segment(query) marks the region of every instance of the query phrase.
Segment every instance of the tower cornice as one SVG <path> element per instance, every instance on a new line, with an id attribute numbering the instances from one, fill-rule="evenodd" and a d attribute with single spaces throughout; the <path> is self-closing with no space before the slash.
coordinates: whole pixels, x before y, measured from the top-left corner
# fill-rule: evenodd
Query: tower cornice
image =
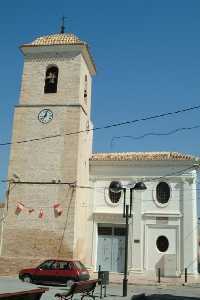
<path id="1" fill-rule="evenodd" d="M 91 75 L 95 75 L 96 73 L 96 67 L 92 56 L 88 45 L 86 42 L 80 40 L 79 38 L 72 34 L 53 34 L 55 35 L 51 35 L 37 38 L 37 39 L 30 43 L 24 44 L 20 47 L 20 49 L 25 56 L 28 54 L 50 53 L 55 52 L 60 53 L 64 53 L 74 51 L 80 52 L 83 56 L 90 71 Z"/>

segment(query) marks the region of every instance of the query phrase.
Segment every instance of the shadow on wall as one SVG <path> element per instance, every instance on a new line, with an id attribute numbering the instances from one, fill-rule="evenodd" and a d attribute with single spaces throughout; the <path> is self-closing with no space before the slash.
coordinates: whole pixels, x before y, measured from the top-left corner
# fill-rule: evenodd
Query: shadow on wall
<path id="1" fill-rule="evenodd" d="M 160 276 L 163 277 L 179 277 L 181 276 L 181 272 L 177 269 L 177 258 L 176 254 L 163 254 L 159 261 L 157 263 L 155 267 L 157 269 L 155 270 L 158 277 L 158 271 L 160 268 Z"/>
<path id="2" fill-rule="evenodd" d="M 163 277 L 164 275 L 164 254 L 156 264 L 155 267 L 155 271 L 158 276 L 158 269 L 160 269 L 160 276 Z"/>

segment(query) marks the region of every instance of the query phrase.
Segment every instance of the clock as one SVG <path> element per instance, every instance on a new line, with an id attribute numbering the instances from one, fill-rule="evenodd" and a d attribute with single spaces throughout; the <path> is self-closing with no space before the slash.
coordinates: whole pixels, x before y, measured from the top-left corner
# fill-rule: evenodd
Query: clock
<path id="1" fill-rule="evenodd" d="M 38 115 L 38 119 L 40 122 L 45 124 L 49 122 L 53 119 L 53 112 L 51 110 L 47 109 L 44 109 L 40 111 Z"/>

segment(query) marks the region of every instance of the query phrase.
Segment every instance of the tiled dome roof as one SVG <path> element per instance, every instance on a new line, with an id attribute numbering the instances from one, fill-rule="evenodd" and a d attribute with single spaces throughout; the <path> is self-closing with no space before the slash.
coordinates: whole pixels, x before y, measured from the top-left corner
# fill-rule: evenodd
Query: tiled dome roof
<path id="1" fill-rule="evenodd" d="M 81 44 L 86 45 L 87 43 L 83 41 L 82 41 L 75 35 L 71 33 L 67 33 L 61 34 L 61 33 L 59 34 L 54 34 L 40 37 L 31 42 L 29 45 L 37 46 L 48 45 L 79 45 Z"/>

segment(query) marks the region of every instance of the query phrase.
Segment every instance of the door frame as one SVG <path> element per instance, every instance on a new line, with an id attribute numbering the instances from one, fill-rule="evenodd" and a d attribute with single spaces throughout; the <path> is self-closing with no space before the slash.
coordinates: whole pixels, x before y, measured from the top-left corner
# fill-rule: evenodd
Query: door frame
<path id="1" fill-rule="evenodd" d="M 105 223 L 99 222 L 97 223 L 96 224 L 96 253 L 95 266 L 95 270 L 98 271 L 97 260 L 98 262 L 98 248 L 99 244 L 98 237 L 99 236 L 98 231 L 98 227 L 111 227 L 112 229 L 112 235 L 110 235 L 113 240 L 114 234 L 114 228 L 124 228 L 125 230 L 125 224 L 123 223 Z M 113 251 L 113 249 L 110 250 Z M 125 238 L 125 235 L 124 236 Z"/>
<path id="2" fill-rule="evenodd" d="M 143 249 L 144 253 L 144 270 L 147 270 L 145 271 L 149 272 L 152 270 L 148 270 L 148 248 L 148 237 L 149 229 L 153 228 L 160 229 L 175 229 L 176 234 L 176 256 L 177 272 L 180 273 L 180 263 L 181 259 L 180 254 L 180 226 L 178 225 L 159 224 L 147 224 L 145 225 L 144 236 L 144 245 Z"/>

